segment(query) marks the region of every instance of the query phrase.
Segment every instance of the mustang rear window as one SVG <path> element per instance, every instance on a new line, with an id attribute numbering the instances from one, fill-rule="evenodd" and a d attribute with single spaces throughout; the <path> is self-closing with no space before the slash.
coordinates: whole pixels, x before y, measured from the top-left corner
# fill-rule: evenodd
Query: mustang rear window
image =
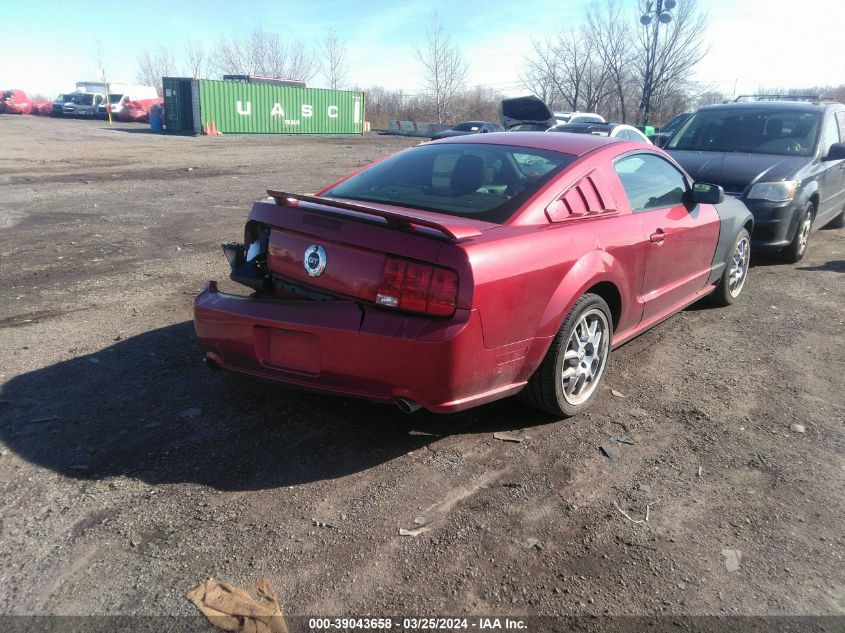
<path id="1" fill-rule="evenodd" d="M 486 144 L 438 144 L 419 146 L 391 157 L 353 176 L 322 195 L 327 197 L 389 204 L 500 223 L 505 221 L 544 184 L 576 159 L 574 155 L 532 148 Z"/>

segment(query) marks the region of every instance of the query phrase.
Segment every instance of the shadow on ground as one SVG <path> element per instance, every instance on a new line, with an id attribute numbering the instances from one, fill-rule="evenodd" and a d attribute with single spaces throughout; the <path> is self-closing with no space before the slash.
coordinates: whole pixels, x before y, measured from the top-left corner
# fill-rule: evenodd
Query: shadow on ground
<path id="1" fill-rule="evenodd" d="M 339 477 L 365 470 L 416 449 L 450 433 L 488 432 L 549 423 L 551 419 L 511 399 L 457 414 L 442 417 L 422 411 L 409 416 L 392 406 L 286 390 L 278 385 L 245 379 L 228 372 L 211 372 L 200 360 L 191 322 L 183 322 L 118 342 L 100 352 L 66 361 L 13 378 L 4 385 L 0 397 L 0 437 L 9 448 L 27 460 L 70 477 L 92 480 L 124 474 L 151 483 L 194 482 L 226 490 L 264 489 Z"/>
<path id="2" fill-rule="evenodd" d="M 806 271 L 825 271 L 845 273 L 845 260 L 832 260 L 820 265 L 814 266 L 801 266 L 797 267 L 797 270 Z"/>

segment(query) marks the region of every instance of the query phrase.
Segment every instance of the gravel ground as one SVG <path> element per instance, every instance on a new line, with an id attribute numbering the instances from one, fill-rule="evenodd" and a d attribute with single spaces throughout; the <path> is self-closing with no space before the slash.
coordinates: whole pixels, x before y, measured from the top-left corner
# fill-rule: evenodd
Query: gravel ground
<path id="1" fill-rule="evenodd" d="M 694 306 L 614 352 L 605 389 L 588 415 L 557 421 L 509 399 L 457 415 L 403 414 L 393 407 L 290 391 L 204 368 L 193 337 L 190 302 L 205 280 L 228 274 L 218 242 L 240 238 L 249 203 L 269 188 L 308 192 L 369 161 L 417 141 L 390 137 L 173 137 L 149 135 L 143 126 L 0 116 L 0 382 L 0 614 L 195 614 L 184 594 L 209 576 L 245 586 L 266 575 L 289 615 L 495 614 L 506 615 L 845 615 L 845 404 L 844 397 L 845 231 L 823 230 L 812 235 L 808 257 L 796 266 L 756 260 L 741 302 L 725 310 Z M 522 443 L 498 441 L 496 430 L 523 434 Z M 397 533 L 424 524 L 432 530 L 412 538 Z M 619 449 L 617 462 L 600 452 L 602 445 Z"/>

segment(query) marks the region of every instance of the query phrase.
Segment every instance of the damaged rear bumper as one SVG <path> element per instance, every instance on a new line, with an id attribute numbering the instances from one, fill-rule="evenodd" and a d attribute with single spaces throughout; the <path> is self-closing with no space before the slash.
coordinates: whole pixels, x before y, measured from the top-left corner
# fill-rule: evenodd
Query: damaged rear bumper
<path id="1" fill-rule="evenodd" d="M 431 411 L 441 413 L 457 411 L 518 392 L 525 382 L 514 382 L 521 363 L 497 361 L 496 352 L 485 348 L 479 314 L 474 310 L 459 310 L 448 321 L 391 312 L 345 300 L 329 301 L 286 300 L 256 296 L 240 297 L 219 292 L 213 280 L 195 299 L 194 322 L 199 345 L 208 361 L 226 369 L 309 389 L 385 402 L 396 402 L 401 398 L 414 401 Z"/>

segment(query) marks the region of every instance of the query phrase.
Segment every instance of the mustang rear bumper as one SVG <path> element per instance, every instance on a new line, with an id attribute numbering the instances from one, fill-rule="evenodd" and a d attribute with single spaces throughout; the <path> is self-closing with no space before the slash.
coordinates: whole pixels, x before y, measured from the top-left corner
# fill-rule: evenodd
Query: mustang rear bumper
<path id="1" fill-rule="evenodd" d="M 457 411 L 515 393 L 525 384 L 515 377 L 523 367 L 524 359 L 485 348 L 479 314 L 474 310 L 460 310 L 449 320 L 419 317 L 366 307 L 351 301 L 313 301 L 234 296 L 218 292 L 215 282 L 211 282 L 195 299 L 194 322 L 199 344 L 207 360 L 227 369 L 304 388 L 386 402 L 394 402 L 401 398 L 415 401 L 428 410 L 440 413 Z"/>

